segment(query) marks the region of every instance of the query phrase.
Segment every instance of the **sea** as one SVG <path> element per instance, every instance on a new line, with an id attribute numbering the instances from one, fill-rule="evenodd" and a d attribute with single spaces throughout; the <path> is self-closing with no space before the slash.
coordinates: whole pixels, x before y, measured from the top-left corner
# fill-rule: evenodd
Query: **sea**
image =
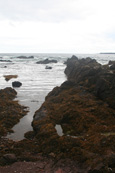
<path id="1" fill-rule="evenodd" d="M 93 59 L 95 59 L 101 64 L 106 64 L 111 60 L 115 61 L 115 54 L 61 54 L 57 54 L 49 53 L 51 54 L 43 53 L 0 53 L 0 89 L 2 89 L 8 87 L 12 87 L 12 82 L 16 81 L 20 81 L 22 84 L 22 86 L 14 89 L 17 91 L 17 97 L 14 99 L 17 100 L 22 105 L 27 106 L 29 111 L 26 116 L 23 117 L 18 124 L 16 124 L 13 128 L 14 133 L 8 133 L 6 137 L 15 141 L 18 141 L 24 139 L 24 134 L 27 132 L 32 130 L 32 126 L 31 125 L 35 111 L 39 109 L 44 101 L 47 95 L 54 87 L 59 86 L 65 81 L 66 81 L 66 76 L 64 73 L 64 71 L 66 67 L 65 63 L 67 59 L 72 57 L 72 55 L 74 55 L 81 59 L 81 58 L 85 58 L 89 57 Z M 57 63 L 53 63 L 47 64 L 48 66 L 53 67 L 50 69 L 46 69 L 46 64 L 37 64 L 36 62 L 45 60 L 46 59 L 53 60 L 57 60 Z M 18 75 L 18 77 L 16 78 L 12 78 L 11 80 L 7 81 L 5 80 L 4 75 Z M 31 58 L 19 58 L 19 56 L 27 56 L 25 57 L 34 56 Z"/>

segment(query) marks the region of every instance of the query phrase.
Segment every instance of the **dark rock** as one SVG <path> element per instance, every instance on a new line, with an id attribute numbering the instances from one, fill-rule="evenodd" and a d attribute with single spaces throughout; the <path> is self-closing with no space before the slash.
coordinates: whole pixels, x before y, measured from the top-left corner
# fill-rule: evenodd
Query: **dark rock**
<path id="1" fill-rule="evenodd" d="M 78 59 L 77 57 L 73 56 L 71 57 L 73 58 L 68 59 L 67 62 L 67 68 L 65 69 L 65 73 L 67 76 L 68 80 L 74 80 L 74 82 L 79 83 L 77 82 L 83 81 L 88 77 L 89 79 L 89 77 L 94 75 L 101 70 L 101 66 L 100 64 L 96 62 L 96 60 L 90 58 L 82 59 Z"/>
<path id="2" fill-rule="evenodd" d="M 12 154 L 8 153 L 10 154 L 5 154 L 3 157 L 5 161 L 9 164 L 13 163 L 17 161 L 17 159 L 15 155 L 16 154 Z"/>
<path id="3" fill-rule="evenodd" d="M 111 70 L 115 70 L 115 64 L 112 64 L 110 67 Z"/>
<path id="4" fill-rule="evenodd" d="M 44 108 L 40 109 L 40 110 L 35 112 L 34 119 L 35 120 L 39 120 L 43 119 L 46 115 L 47 112 L 45 108 Z"/>
<path id="5" fill-rule="evenodd" d="M 108 159 L 109 160 L 108 165 L 109 168 L 114 168 L 115 170 L 115 154 L 111 154 Z"/>
<path id="6" fill-rule="evenodd" d="M 111 59 L 108 64 L 111 65 L 115 64 L 115 61 L 111 61 Z"/>
<path id="7" fill-rule="evenodd" d="M 33 131 L 28 131 L 30 132 L 26 132 L 24 135 L 25 138 L 32 140 L 33 139 L 35 135 Z"/>
<path id="8" fill-rule="evenodd" d="M 10 60 L 0 60 L 0 62 L 13 62 Z"/>
<path id="9" fill-rule="evenodd" d="M 33 56 L 28 56 L 30 57 L 24 56 L 19 56 L 16 58 L 23 59 L 33 59 L 35 57 Z"/>
<path id="10" fill-rule="evenodd" d="M 15 87 L 19 87 L 23 84 L 22 83 L 18 81 L 14 81 L 13 83 L 12 81 L 12 86 Z"/>
<path id="11" fill-rule="evenodd" d="M 52 69 L 52 67 L 50 66 L 46 66 L 45 69 Z"/>
<path id="12" fill-rule="evenodd" d="M 35 62 L 38 64 L 46 64 L 53 63 L 57 63 L 57 60 L 53 60 L 45 59 L 46 60 Z"/>
<path id="13" fill-rule="evenodd" d="M 78 59 L 77 57 L 73 56 L 72 58 L 67 60 L 67 66 L 65 70 L 65 74 L 67 75 L 68 81 L 73 81 L 77 85 L 81 85 L 85 87 L 87 87 L 88 90 L 97 96 L 101 99 L 106 101 L 110 106 L 115 108 L 115 72 L 114 74 L 115 66 L 115 62 L 113 61 L 109 61 L 110 66 L 111 65 L 109 69 L 109 66 L 106 66 L 106 67 L 100 64 L 94 59 L 89 58 L 83 59 Z M 112 97 L 112 102 L 111 100 Z"/>

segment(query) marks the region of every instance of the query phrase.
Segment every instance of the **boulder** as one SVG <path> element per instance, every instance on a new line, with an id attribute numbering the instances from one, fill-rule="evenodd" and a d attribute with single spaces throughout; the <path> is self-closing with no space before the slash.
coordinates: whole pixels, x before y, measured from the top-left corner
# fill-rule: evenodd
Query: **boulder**
<path id="1" fill-rule="evenodd" d="M 53 63 L 57 63 L 57 60 L 53 60 L 45 59 L 46 60 L 35 62 L 38 64 L 46 64 Z"/>
<path id="2" fill-rule="evenodd" d="M 18 81 L 14 81 L 13 83 L 12 81 L 12 86 L 15 87 L 19 87 L 23 84 L 22 83 Z"/>

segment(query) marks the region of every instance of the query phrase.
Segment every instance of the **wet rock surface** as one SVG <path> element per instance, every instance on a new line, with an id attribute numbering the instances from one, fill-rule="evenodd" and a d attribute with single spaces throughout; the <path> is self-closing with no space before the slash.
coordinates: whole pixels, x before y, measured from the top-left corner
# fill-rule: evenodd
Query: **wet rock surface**
<path id="1" fill-rule="evenodd" d="M 12 81 L 12 86 L 15 87 L 21 87 L 22 85 L 22 83 L 18 81 L 14 81 L 13 83 Z"/>

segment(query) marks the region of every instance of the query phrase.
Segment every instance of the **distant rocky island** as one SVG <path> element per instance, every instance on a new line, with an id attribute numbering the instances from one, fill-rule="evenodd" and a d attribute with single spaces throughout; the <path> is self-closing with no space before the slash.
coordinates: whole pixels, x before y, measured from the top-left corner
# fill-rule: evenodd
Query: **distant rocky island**
<path id="1" fill-rule="evenodd" d="M 102 52 L 99 54 L 115 54 L 115 52 Z"/>

